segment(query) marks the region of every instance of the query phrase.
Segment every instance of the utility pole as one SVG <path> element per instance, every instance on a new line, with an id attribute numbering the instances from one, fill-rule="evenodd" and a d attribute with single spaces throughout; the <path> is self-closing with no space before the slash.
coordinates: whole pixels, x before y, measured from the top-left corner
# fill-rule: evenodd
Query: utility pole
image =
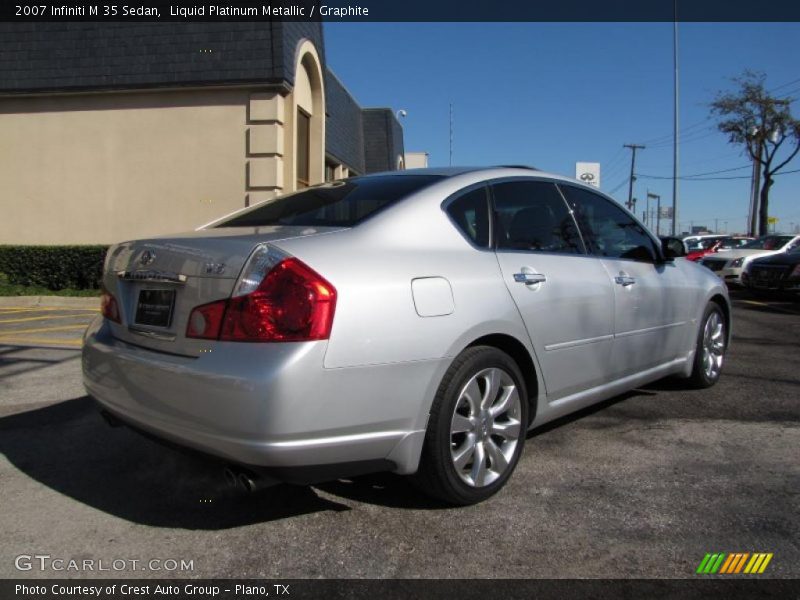
<path id="1" fill-rule="evenodd" d="M 679 113 L 679 83 L 678 60 L 678 29 L 677 0 L 673 0 L 673 9 L 674 13 L 673 28 L 673 52 L 674 74 L 674 116 L 673 125 L 674 129 L 673 142 L 673 198 L 671 230 L 671 236 L 677 235 L 678 201 L 678 167 L 679 145 L 678 137 Z"/>
<path id="2" fill-rule="evenodd" d="M 756 238 L 759 228 L 760 187 L 761 175 L 761 164 L 760 159 L 763 152 L 763 141 L 759 139 L 757 142 L 757 155 L 759 160 L 753 160 L 753 169 L 751 187 L 751 196 L 749 221 L 748 222 L 749 230 L 748 234 Z"/>
<path id="3" fill-rule="evenodd" d="M 715 218 L 715 225 L 714 232 L 715 234 L 719 233 L 718 228 L 718 218 Z"/>
<path id="4" fill-rule="evenodd" d="M 623 147 L 632 149 L 632 156 L 630 176 L 629 185 L 629 191 L 628 200 L 626 205 L 629 210 L 632 210 L 633 206 L 633 185 L 636 178 L 634 174 L 635 165 L 636 149 L 645 149 L 645 145 L 629 144 L 624 144 Z"/>

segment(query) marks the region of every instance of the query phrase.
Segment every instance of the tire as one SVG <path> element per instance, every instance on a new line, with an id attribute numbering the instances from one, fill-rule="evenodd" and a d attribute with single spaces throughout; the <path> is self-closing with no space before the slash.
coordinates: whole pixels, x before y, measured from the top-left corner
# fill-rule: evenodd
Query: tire
<path id="1" fill-rule="evenodd" d="M 707 306 L 699 329 L 696 343 L 693 369 L 688 381 L 692 387 L 701 389 L 710 387 L 716 384 L 719 379 L 727 346 L 727 324 L 722 310 L 716 302 L 710 302 Z"/>
<path id="2" fill-rule="evenodd" d="M 468 505 L 483 501 L 500 490 L 514 471 L 524 445 L 528 421 L 528 399 L 524 379 L 515 361 L 502 351 L 492 347 L 477 346 L 466 349 L 455 359 L 443 378 L 432 405 L 419 468 L 413 480 L 423 492 L 452 505 Z"/>

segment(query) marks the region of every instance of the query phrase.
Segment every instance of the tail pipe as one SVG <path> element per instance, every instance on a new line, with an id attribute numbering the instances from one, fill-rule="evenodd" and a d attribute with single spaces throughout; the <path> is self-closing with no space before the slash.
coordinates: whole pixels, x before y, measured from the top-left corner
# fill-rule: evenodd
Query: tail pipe
<path id="1" fill-rule="evenodd" d="M 253 493 L 266 488 L 271 487 L 279 483 L 279 481 L 247 469 L 237 466 L 231 465 L 224 468 L 224 475 L 229 487 L 247 493 Z"/>

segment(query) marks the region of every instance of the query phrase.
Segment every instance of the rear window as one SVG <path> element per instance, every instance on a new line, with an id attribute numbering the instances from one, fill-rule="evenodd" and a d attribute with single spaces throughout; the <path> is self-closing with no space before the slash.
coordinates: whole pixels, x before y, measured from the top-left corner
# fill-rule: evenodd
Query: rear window
<path id="1" fill-rule="evenodd" d="M 746 249 L 752 249 L 775 250 L 779 249 L 794 238 L 791 236 L 783 236 L 767 235 L 759 238 L 748 243 L 741 248 Z"/>
<path id="2" fill-rule="evenodd" d="M 276 225 L 290 226 L 339 227 L 352 227 L 381 210 L 439 180 L 440 176 L 428 175 L 386 175 L 388 176 L 356 178 L 319 185 L 264 203 L 219 223 L 214 227 L 254 227 Z"/>

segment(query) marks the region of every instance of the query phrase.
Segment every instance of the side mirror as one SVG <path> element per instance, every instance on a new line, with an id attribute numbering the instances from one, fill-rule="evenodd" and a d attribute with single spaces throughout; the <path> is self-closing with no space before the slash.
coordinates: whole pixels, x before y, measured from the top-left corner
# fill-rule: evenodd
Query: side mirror
<path id="1" fill-rule="evenodd" d="M 685 257 L 687 254 L 687 250 L 685 244 L 680 238 L 674 237 L 661 237 L 662 251 L 664 258 L 668 260 L 680 257 Z"/>

